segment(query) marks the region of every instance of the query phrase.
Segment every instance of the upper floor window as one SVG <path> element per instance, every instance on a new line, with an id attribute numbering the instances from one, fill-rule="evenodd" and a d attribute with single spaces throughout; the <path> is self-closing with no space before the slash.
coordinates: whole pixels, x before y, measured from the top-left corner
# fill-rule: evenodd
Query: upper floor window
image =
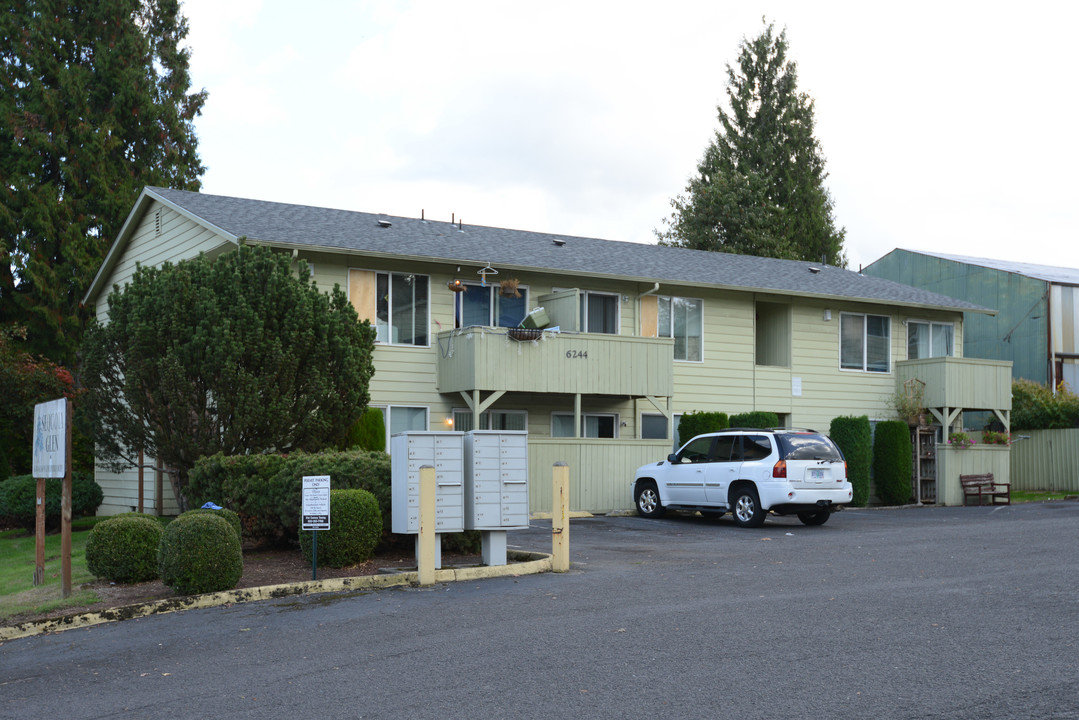
<path id="1" fill-rule="evenodd" d="M 580 328 L 581 332 L 615 334 L 619 332 L 618 321 L 619 295 L 582 291 L 580 295 Z"/>
<path id="2" fill-rule="evenodd" d="M 658 298 L 658 336 L 674 338 L 674 360 L 702 361 L 703 313 L 703 300 L 675 297 L 662 297 Z"/>
<path id="3" fill-rule="evenodd" d="M 377 341 L 383 343 L 413 345 L 428 345 L 429 278 L 423 275 L 383 272 L 376 272 L 376 315 Z"/>
<path id="4" fill-rule="evenodd" d="M 951 357 L 954 353 L 954 325 L 950 323 L 941 323 L 922 321 L 907 321 L 907 332 L 908 358 L 915 359 L 941 357 Z"/>
<path id="5" fill-rule="evenodd" d="M 886 373 L 890 371 L 890 317 L 864 314 L 841 313 L 840 336 L 840 363 L 842 369 Z"/>
<path id="6" fill-rule="evenodd" d="M 484 287 L 479 284 L 465 284 L 465 290 L 455 294 L 455 322 L 457 328 L 475 325 L 494 327 L 517 327 L 526 315 L 528 306 L 527 289 L 518 287 L 519 297 L 503 295 L 496 284 Z"/>

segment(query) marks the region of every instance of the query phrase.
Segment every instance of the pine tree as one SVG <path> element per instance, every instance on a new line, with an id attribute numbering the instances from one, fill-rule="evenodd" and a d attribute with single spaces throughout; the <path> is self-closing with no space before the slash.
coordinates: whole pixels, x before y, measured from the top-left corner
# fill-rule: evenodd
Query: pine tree
<path id="1" fill-rule="evenodd" d="M 814 103 L 808 95 L 797 92 L 797 66 L 787 56 L 788 46 L 785 30 L 776 36 L 770 23 L 756 39 L 741 42 L 737 69 L 727 65 L 729 109 L 717 108 L 720 127 L 683 194 L 670 201 L 674 210 L 663 231 L 655 231 L 660 243 L 688 248 L 813 261 L 846 266 L 842 246 L 846 230 L 835 228 L 832 198 L 823 183 L 826 178 L 825 161 L 814 132 Z"/>
<path id="2" fill-rule="evenodd" d="M 206 99 L 206 92 L 189 93 L 188 51 L 181 45 L 188 31 L 177 0 L 97 0 L 85 4 L 53 0 L 11 0 L 0 13 L 0 236 L 4 246 L 0 267 L 0 324 L 27 327 L 27 350 L 61 362 L 71 362 L 85 326 L 86 312 L 79 303 L 143 185 L 158 185 L 197 190 L 202 171 L 193 124 Z"/>

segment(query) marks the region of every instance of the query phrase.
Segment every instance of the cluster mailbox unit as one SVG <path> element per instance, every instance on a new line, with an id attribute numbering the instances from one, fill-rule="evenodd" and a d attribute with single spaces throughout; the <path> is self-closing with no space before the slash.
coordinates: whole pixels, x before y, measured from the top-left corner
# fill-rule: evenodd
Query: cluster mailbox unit
<path id="1" fill-rule="evenodd" d="M 527 432 L 521 431 L 495 431 L 445 432 L 409 431 L 391 437 L 392 529 L 394 533 L 419 534 L 419 470 L 424 464 L 435 467 L 436 489 L 435 534 L 473 530 L 481 530 L 483 560 L 486 565 L 506 565 L 506 530 L 528 528 Z M 436 566 L 441 567 L 441 552 L 436 548 Z"/>

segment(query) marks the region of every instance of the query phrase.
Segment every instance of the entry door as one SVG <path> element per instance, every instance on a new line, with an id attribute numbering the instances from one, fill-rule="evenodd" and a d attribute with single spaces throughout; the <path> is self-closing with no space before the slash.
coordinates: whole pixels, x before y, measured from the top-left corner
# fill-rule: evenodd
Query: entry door
<path id="1" fill-rule="evenodd" d="M 718 436 L 713 452 L 714 461 L 707 466 L 705 485 L 705 497 L 708 505 L 726 505 L 728 500 L 728 492 L 731 483 L 738 479 L 741 464 L 739 446 L 739 436 L 735 435 Z"/>

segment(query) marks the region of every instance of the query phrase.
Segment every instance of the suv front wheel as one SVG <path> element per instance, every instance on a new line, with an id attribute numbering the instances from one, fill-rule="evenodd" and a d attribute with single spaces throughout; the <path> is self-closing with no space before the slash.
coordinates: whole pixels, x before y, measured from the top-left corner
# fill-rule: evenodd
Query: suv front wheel
<path id="1" fill-rule="evenodd" d="M 653 481 L 645 481 L 637 484 L 635 494 L 635 503 L 638 514 L 647 518 L 658 518 L 663 516 L 665 512 L 665 508 L 661 504 L 657 486 Z"/>
<path id="2" fill-rule="evenodd" d="M 749 486 L 738 487 L 732 494 L 731 499 L 732 514 L 736 523 L 741 527 L 754 528 L 762 526 L 765 518 L 766 512 L 762 509 L 758 494 L 755 489 Z"/>

